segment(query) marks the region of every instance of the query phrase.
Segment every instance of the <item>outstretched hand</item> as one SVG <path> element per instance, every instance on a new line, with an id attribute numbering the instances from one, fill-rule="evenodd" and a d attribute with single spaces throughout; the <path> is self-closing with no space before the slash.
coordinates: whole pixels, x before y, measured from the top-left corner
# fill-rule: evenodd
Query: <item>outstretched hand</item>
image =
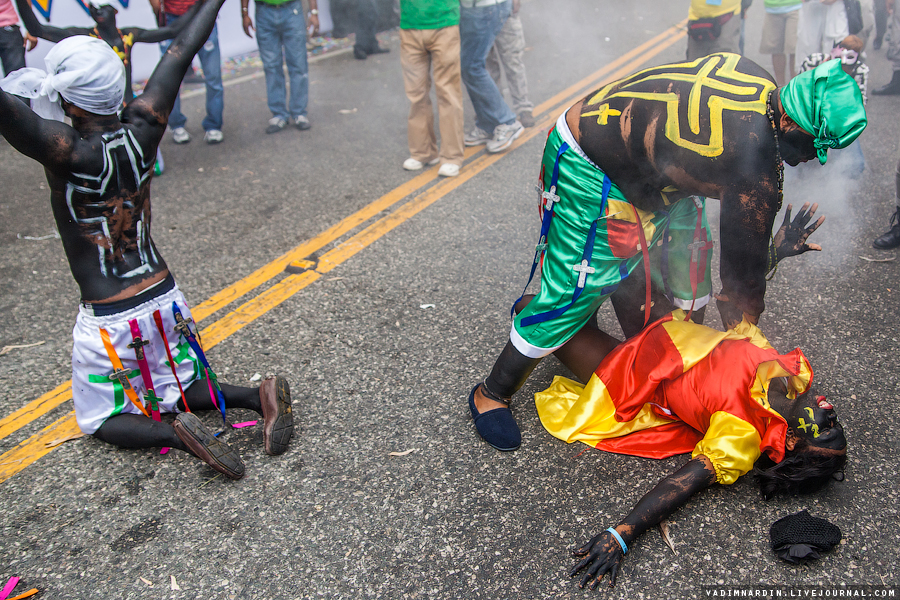
<path id="1" fill-rule="evenodd" d="M 795 218 L 791 221 L 792 205 L 788 204 L 782 225 L 775 234 L 773 242 L 776 250 L 776 260 L 779 262 L 785 258 L 798 255 L 811 250 L 816 251 L 821 251 L 821 246 L 817 244 L 806 244 L 807 239 L 825 220 L 825 216 L 821 217 L 808 227 L 805 227 L 815 215 L 819 204 L 813 204 L 810 209 L 810 203 L 806 201 Z"/>
<path id="2" fill-rule="evenodd" d="M 604 531 L 593 537 L 588 543 L 581 547 L 573 550 L 573 555 L 582 558 L 570 571 L 569 576 L 573 577 L 584 570 L 579 586 L 583 588 L 588 582 L 591 590 L 596 589 L 604 575 L 609 575 L 610 586 L 614 586 L 619 569 L 624 559 L 624 553 L 617 541 L 609 531 Z"/>

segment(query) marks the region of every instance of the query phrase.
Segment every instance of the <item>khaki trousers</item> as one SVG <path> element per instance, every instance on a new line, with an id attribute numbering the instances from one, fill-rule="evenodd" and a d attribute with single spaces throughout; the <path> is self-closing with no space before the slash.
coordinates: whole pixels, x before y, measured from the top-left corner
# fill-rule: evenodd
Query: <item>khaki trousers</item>
<path id="1" fill-rule="evenodd" d="M 497 37 L 493 47 L 486 58 L 486 66 L 492 78 L 501 90 L 501 66 L 505 74 L 512 103 L 511 107 L 514 113 L 518 114 L 533 111 L 534 107 L 528 96 L 528 89 L 526 73 L 523 58 L 526 45 L 522 23 L 518 15 L 510 15 Z"/>
<path id="2" fill-rule="evenodd" d="M 400 29 L 401 61 L 406 94 L 411 104 L 408 119 L 408 144 L 411 157 L 425 163 L 439 156 L 440 162 L 462 166 L 464 149 L 464 127 L 463 102 L 460 63 L 460 39 L 458 25 L 432 30 Z M 438 106 L 438 119 L 441 142 L 439 154 L 435 133 L 433 108 L 430 92 L 433 77 Z"/>

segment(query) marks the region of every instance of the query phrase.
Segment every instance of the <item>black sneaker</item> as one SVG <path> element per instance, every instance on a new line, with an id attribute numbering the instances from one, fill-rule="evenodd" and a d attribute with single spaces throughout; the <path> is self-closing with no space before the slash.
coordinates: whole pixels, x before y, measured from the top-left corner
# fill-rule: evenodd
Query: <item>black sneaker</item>
<path id="1" fill-rule="evenodd" d="M 890 220 L 890 229 L 885 233 L 873 241 L 873 247 L 877 249 L 889 250 L 900 247 L 900 206 L 898 206 L 896 211 L 892 216 Z"/>

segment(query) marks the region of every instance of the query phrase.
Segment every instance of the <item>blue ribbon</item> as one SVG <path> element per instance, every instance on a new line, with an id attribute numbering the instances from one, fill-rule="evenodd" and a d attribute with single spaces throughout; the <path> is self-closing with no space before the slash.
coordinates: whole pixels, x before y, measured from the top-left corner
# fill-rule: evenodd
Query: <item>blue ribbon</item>
<path id="1" fill-rule="evenodd" d="M 224 396 L 216 376 L 207 359 L 196 337 L 191 330 L 189 323 L 184 319 L 181 311 L 177 303 L 173 301 L 172 308 L 174 318 L 178 324 L 184 324 L 184 331 L 177 328 L 178 334 L 185 338 L 189 345 L 203 365 L 207 375 L 208 380 L 213 384 L 218 402 L 218 407 L 221 413 L 223 419 L 223 423 L 227 426 L 225 401 Z"/>
<path id="2" fill-rule="evenodd" d="M 599 220 L 605 214 L 608 197 L 612 183 L 609 177 L 604 174 L 600 214 L 592 223 L 586 241 L 582 256 L 582 264 L 590 265 L 594 247 L 596 231 Z M 521 325 L 525 327 L 545 322 L 559 317 L 575 304 L 587 283 L 586 275 L 582 284 L 577 283 L 570 303 L 554 310 L 525 317 L 521 321 Z M 544 229 L 549 230 L 548 218 L 544 216 L 545 227 L 542 227 L 542 239 L 546 234 Z M 554 169 L 554 182 L 558 176 L 558 165 L 560 153 L 557 157 L 557 164 Z M 536 265 L 532 265 L 532 275 Z M 567 148 L 567 144 L 562 144 Z"/>

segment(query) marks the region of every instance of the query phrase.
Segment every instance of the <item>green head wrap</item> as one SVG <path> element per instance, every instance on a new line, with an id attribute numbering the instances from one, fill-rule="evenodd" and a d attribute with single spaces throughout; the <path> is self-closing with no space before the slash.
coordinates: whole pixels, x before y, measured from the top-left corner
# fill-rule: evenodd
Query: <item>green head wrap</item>
<path id="1" fill-rule="evenodd" d="M 866 127 L 867 121 L 862 96 L 856 81 L 843 70 L 841 60 L 834 59 L 824 62 L 813 70 L 802 72 L 781 89 L 780 97 L 784 112 L 805 131 L 813 136 L 818 158 L 821 164 L 825 165 L 828 148 L 844 148 L 853 142 Z"/>

